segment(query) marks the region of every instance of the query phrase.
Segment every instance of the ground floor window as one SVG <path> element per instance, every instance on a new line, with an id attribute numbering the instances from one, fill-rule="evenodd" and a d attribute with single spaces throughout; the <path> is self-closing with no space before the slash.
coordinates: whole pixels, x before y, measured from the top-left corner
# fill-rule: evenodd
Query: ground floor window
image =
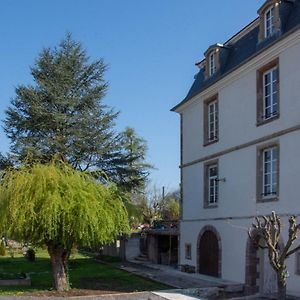
<path id="1" fill-rule="evenodd" d="M 192 256 L 191 258 L 191 244 L 187 243 L 185 245 L 185 259 L 191 260 Z"/>

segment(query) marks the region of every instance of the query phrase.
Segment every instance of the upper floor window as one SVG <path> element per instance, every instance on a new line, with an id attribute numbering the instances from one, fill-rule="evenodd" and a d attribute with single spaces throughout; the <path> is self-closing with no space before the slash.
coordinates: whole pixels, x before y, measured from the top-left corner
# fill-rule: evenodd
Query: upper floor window
<path id="1" fill-rule="evenodd" d="M 216 56 L 215 52 L 212 52 L 209 56 L 209 76 L 212 76 L 216 71 Z"/>
<path id="2" fill-rule="evenodd" d="M 204 173 L 205 171 L 204 178 L 204 189 L 205 193 L 204 198 L 204 207 L 214 207 L 217 205 L 219 197 L 219 190 L 218 169 L 218 162 L 216 161 L 212 161 L 214 162 L 210 162 L 205 165 L 204 166 Z"/>
<path id="3" fill-rule="evenodd" d="M 281 13 L 280 8 L 283 1 L 281 0 L 267 0 L 258 11 L 259 17 L 259 24 L 258 41 L 259 43 L 272 36 L 276 35 L 280 35 L 282 32 L 282 26 Z"/>
<path id="4" fill-rule="evenodd" d="M 218 103 L 218 97 L 217 95 L 209 99 L 204 102 L 204 145 L 207 145 L 218 141 L 219 130 Z"/>
<path id="5" fill-rule="evenodd" d="M 278 150 L 277 146 L 272 148 L 266 149 L 263 152 L 263 196 L 266 197 L 277 195 L 277 177 L 278 169 L 277 171 L 278 154 Z"/>
<path id="6" fill-rule="evenodd" d="M 264 118 L 267 119 L 272 118 L 272 117 L 277 115 L 278 111 L 278 83 L 277 85 L 278 80 L 278 76 L 277 67 L 275 67 L 270 70 L 264 73 L 263 78 L 264 96 L 263 94 L 264 101 L 263 105 L 264 111 Z"/>
<path id="7" fill-rule="evenodd" d="M 279 63 L 278 58 L 268 64 L 257 71 L 257 125 L 261 125 L 279 117 Z"/>
<path id="8" fill-rule="evenodd" d="M 217 100 L 213 101 L 208 104 L 208 139 L 209 141 L 213 141 L 217 139 L 218 137 L 218 109 Z"/>
<path id="9" fill-rule="evenodd" d="M 274 34 L 274 7 L 271 7 L 271 8 L 267 10 L 264 16 L 265 38 L 267 38 Z"/>
<path id="10" fill-rule="evenodd" d="M 218 201 L 218 180 L 217 182 L 218 176 L 218 169 L 217 165 L 212 165 L 208 167 L 208 203 L 209 205 L 213 205 L 217 203 Z"/>
<path id="11" fill-rule="evenodd" d="M 259 148 L 258 158 L 259 156 L 258 165 L 258 175 L 257 177 L 259 181 L 258 184 L 258 199 L 262 201 L 267 200 L 273 200 L 278 198 L 279 176 L 279 148 L 278 144 L 274 144 L 263 148 Z"/>

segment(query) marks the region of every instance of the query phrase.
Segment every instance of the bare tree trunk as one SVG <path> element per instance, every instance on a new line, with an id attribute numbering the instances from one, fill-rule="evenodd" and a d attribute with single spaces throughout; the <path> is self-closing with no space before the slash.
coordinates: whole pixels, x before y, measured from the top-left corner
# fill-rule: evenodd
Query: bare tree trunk
<path id="1" fill-rule="evenodd" d="M 277 273 L 277 279 L 278 295 L 277 293 L 278 300 L 285 300 L 286 298 L 286 281 L 284 275 L 282 274 Z"/>
<path id="2" fill-rule="evenodd" d="M 298 233 L 300 230 L 300 224 L 296 223 L 296 216 L 290 216 L 289 218 L 288 239 L 286 243 L 283 247 L 280 247 L 280 241 L 282 232 L 282 223 L 279 216 L 273 211 L 270 216 L 256 217 L 256 224 L 252 224 L 252 229 L 249 229 L 248 233 L 251 240 L 259 246 L 257 247 L 268 249 L 269 262 L 277 274 L 278 300 L 286 300 L 287 269 L 285 261 L 288 257 L 300 250 L 300 244 L 296 247 L 292 248 L 293 243 L 296 241 Z M 260 245 L 259 242 L 260 240 L 264 241 L 267 245 Z"/>
<path id="3" fill-rule="evenodd" d="M 52 269 L 53 275 L 53 288 L 57 290 L 58 291 L 65 291 L 69 290 L 69 285 L 67 268 L 67 264 L 70 253 L 69 252 L 71 251 L 66 250 L 62 245 L 58 245 L 51 242 L 50 242 L 48 243 L 47 244 L 48 250 L 51 260 Z"/>

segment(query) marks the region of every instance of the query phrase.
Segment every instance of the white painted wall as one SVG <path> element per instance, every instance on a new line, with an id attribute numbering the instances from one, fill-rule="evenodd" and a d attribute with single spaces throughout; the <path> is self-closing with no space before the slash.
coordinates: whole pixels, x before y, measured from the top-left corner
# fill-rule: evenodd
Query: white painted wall
<path id="1" fill-rule="evenodd" d="M 300 94 L 298 90 L 300 86 L 300 29 L 293 34 L 264 52 L 193 99 L 190 103 L 180 108 L 183 119 L 183 164 L 189 163 L 193 161 L 224 150 L 300 124 Z M 180 259 L 180 264 L 188 264 L 196 266 L 197 245 L 198 234 L 205 225 L 213 225 L 218 231 L 222 240 L 222 278 L 244 283 L 245 275 L 245 261 L 247 234 L 246 230 L 253 220 L 249 216 L 268 214 L 273 210 L 282 214 L 300 214 L 300 198 L 299 194 L 300 170 L 299 152 L 300 148 L 300 131 L 296 131 L 275 139 L 280 144 L 280 183 L 279 202 L 257 203 L 256 198 L 256 163 L 257 147 L 265 144 L 262 143 L 229 153 L 218 158 L 219 162 L 219 178 L 226 177 L 226 182 L 219 182 L 219 200 L 218 207 L 213 209 L 204 209 L 203 204 L 204 193 L 203 188 L 203 162 L 188 166 L 183 168 L 183 220 L 181 224 Z M 280 118 L 262 126 L 256 127 L 256 70 L 279 56 L 280 84 Z M 219 142 L 203 148 L 203 101 L 216 93 L 219 93 Z M 288 289 L 300 293 L 299 276 L 295 274 L 295 255 L 288 261 L 288 267 L 290 274 Z M 185 243 L 192 243 L 192 260 L 185 260 Z M 228 217 L 239 217 L 239 220 L 228 221 Z M 225 218 L 218 221 L 214 218 Z"/>
<path id="2" fill-rule="evenodd" d="M 205 218 L 230 217 L 240 217 L 259 214 L 267 214 L 273 210 L 283 213 L 296 213 L 300 214 L 300 199 L 298 186 L 300 181 L 300 161 L 299 157 L 300 143 L 300 131 L 296 131 L 272 140 L 278 142 L 280 147 L 280 156 L 279 195 L 279 201 L 275 201 L 262 203 L 256 201 L 256 164 L 257 146 L 261 146 L 269 142 L 262 143 L 224 155 L 218 158 L 219 166 L 219 178 L 226 177 L 226 182 L 219 182 L 219 196 L 218 207 L 209 209 L 204 207 L 204 188 L 203 184 L 204 168 L 204 163 L 200 163 L 184 168 L 183 169 L 183 220 L 196 220 Z"/>
<path id="3" fill-rule="evenodd" d="M 196 96 L 194 101 L 181 112 L 183 117 L 183 164 L 188 163 L 192 161 L 216 152 L 262 137 L 266 135 L 292 126 L 300 123 L 299 115 L 300 105 L 298 88 L 300 85 L 300 36 L 296 44 L 284 50 L 275 52 L 269 51 L 270 55 L 261 55 L 255 59 L 256 63 L 237 76 L 233 76 L 231 81 L 217 88 L 211 87 L 209 95 L 205 92 L 198 96 Z M 256 124 L 256 70 L 277 57 L 279 57 L 280 79 L 280 118 L 270 123 L 257 127 Z M 219 142 L 203 148 L 203 101 L 215 93 L 219 93 Z"/>
<path id="4" fill-rule="evenodd" d="M 180 251 L 181 255 L 180 259 L 182 264 L 188 264 L 197 267 L 197 241 L 199 233 L 204 226 L 208 224 L 214 226 L 221 236 L 222 258 L 222 278 L 228 280 L 241 283 L 245 283 L 246 268 L 245 270 L 246 256 L 246 249 L 248 236 L 247 231 L 248 229 L 254 221 L 251 217 L 247 219 L 239 220 L 223 220 L 207 222 L 205 221 L 200 222 L 190 221 L 192 222 L 185 221 L 181 223 L 181 247 Z M 287 261 L 287 269 L 290 275 L 288 279 L 288 290 L 291 292 L 300 293 L 300 288 L 299 284 L 300 276 L 295 274 L 295 254 Z M 192 260 L 186 260 L 184 256 L 184 246 L 186 242 L 192 244 Z M 285 242 L 287 239 L 288 218 L 284 217 L 282 220 L 284 224 L 284 229 L 283 236 Z"/>

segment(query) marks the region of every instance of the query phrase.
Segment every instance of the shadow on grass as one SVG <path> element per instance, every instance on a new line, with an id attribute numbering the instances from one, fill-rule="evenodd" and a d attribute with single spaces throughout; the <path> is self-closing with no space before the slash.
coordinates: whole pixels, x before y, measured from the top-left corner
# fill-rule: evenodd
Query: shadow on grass
<path id="1" fill-rule="evenodd" d="M 143 278 L 121 270 L 115 268 L 109 265 L 99 263 L 89 258 L 77 260 L 70 262 L 69 266 L 70 270 L 70 282 L 74 288 L 98 290 L 108 290 L 118 292 L 122 292 L 145 291 L 163 289 L 169 288 L 169 287 L 159 283 L 149 280 Z"/>
<path id="2" fill-rule="evenodd" d="M 69 273 L 70 286 L 74 289 L 103 291 L 103 293 L 112 292 L 123 292 L 146 291 L 170 288 L 166 286 L 115 268 L 109 265 L 103 264 L 96 262 L 93 258 L 81 255 L 79 255 L 74 259 L 70 259 L 68 267 Z M 0 258 L 0 272 L 15 273 L 29 273 L 32 281 L 32 286 L 28 287 L 0 287 L 0 295 L 6 294 L 17 294 L 46 291 L 51 290 L 52 284 L 52 273 L 50 259 L 45 257 L 39 257 L 37 256 L 36 262 L 28 262 L 24 257 L 10 258 Z"/>

